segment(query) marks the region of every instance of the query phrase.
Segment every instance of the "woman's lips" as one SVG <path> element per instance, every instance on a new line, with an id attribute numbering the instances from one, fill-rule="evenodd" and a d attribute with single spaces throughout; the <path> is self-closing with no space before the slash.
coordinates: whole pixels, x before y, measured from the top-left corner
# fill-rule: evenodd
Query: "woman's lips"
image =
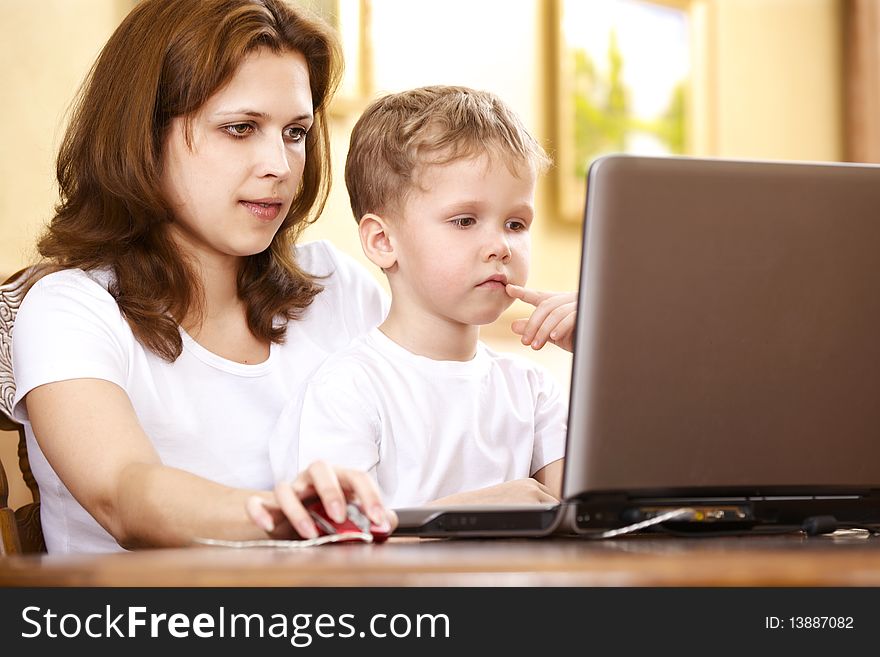
<path id="1" fill-rule="evenodd" d="M 271 221 L 277 218 L 281 209 L 281 202 L 239 201 L 246 208 L 258 219 L 264 221 Z"/>

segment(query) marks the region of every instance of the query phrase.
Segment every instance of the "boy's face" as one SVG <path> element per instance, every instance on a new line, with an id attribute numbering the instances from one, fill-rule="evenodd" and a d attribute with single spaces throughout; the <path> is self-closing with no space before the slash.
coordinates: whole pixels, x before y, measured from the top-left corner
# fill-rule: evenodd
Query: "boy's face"
<path id="1" fill-rule="evenodd" d="M 481 156 L 423 168 L 418 177 L 418 185 L 411 191 L 396 218 L 395 243 L 396 266 L 390 277 L 395 305 L 404 310 L 412 309 L 460 324 L 479 325 L 494 322 L 513 301 L 505 292 L 505 283 L 524 285 L 528 276 L 530 256 L 530 227 L 534 217 L 535 170 L 523 163 L 513 169 L 498 157 Z"/>

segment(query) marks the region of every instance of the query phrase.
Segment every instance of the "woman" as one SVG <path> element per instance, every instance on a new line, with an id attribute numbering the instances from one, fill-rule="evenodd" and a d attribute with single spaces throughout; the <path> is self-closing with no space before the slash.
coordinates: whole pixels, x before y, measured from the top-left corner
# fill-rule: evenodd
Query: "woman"
<path id="1" fill-rule="evenodd" d="M 46 260 L 23 303 L 14 326 L 15 416 L 25 423 L 31 463 L 41 491 L 43 529 L 49 551 L 109 551 L 125 547 L 190 545 L 196 538 L 239 539 L 290 536 L 315 536 L 316 529 L 299 500 L 316 492 L 333 518 L 345 518 L 344 495 L 357 498 L 375 524 L 387 527 L 393 516 L 384 509 L 372 481 L 363 474 L 314 463 L 291 484 L 273 488 L 266 441 L 280 410 L 322 358 L 381 321 L 385 301 L 371 277 L 323 242 L 290 249 L 293 241 L 322 208 L 330 182 L 326 108 L 340 74 L 339 49 L 325 28 L 278 0 L 144 0 L 113 33 L 85 83 L 60 150 L 57 171 L 62 199 L 38 248 Z"/>
<path id="2" fill-rule="evenodd" d="M 305 226 L 320 214 L 330 185 L 326 109 L 340 74 L 338 46 L 325 28 L 279 0 L 143 0 L 111 36 L 85 83 L 60 150 L 57 169 L 61 200 L 38 249 L 45 261 L 33 277 L 14 326 L 15 416 L 25 424 L 31 465 L 40 487 L 42 527 L 49 552 L 111 551 L 126 547 L 191 545 L 198 538 L 235 540 L 316 535 L 316 529 L 301 501 L 316 493 L 333 519 L 344 520 L 346 497 L 355 498 L 382 531 L 395 522 L 367 474 L 313 463 L 292 482 L 274 487 L 267 442 L 285 402 L 299 394 L 311 372 L 330 354 L 381 322 L 387 302 L 372 277 L 324 242 L 292 247 Z M 543 295 L 523 290 L 524 299 L 539 306 L 531 318 L 514 326 L 525 344 L 544 345 L 553 326 L 573 312 L 573 295 Z M 527 501 L 535 495 L 532 489 L 494 492 L 506 501 Z"/>

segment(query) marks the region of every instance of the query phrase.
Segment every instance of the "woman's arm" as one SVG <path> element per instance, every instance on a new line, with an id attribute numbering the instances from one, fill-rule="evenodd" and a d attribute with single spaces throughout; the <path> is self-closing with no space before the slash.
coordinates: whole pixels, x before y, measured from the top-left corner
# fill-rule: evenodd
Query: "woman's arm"
<path id="1" fill-rule="evenodd" d="M 78 502 L 124 547 L 187 546 L 198 537 L 237 540 L 265 538 L 267 534 L 250 519 L 246 506 L 255 495 L 266 504 L 273 505 L 277 497 L 274 493 L 232 488 L 163 464 L 141 427 L 125 392 L 113 383 L 97 379 L 77 379 L 37 386 L 26 397 L 27 409 L 37 441 L 50 464 Z M 312 535 L 314 527 L 296 495 L 316 492 L 328 508 L 349 494 L 358 496 L 368 509 L 380 505 L 378 493 L 367 476 L 328 468 L 316 468 L 304 473 L 293 484 L 293 494 L 284 489 L 281 506 L 287 519 L 305 535 Z M 291 535 L 289 524 L 275 523 L 274 536 Z"/>

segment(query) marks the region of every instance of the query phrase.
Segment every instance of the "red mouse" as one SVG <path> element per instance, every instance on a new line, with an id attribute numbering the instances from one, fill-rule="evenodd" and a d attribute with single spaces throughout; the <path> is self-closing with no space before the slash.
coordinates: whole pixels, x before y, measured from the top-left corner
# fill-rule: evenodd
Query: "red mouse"
<path id="1" fill-rule="evenodd" d="M 390 532 L 388 528 L 384 528 L 373 524 L 359 505 L 349 500 L 346 506 L 346 519 L 340 523 L 336 522 L 329 516 L 319 498 L 314 498 L 304 502 L 304 506 L 309 513 L 316 526 L 319 536 L 340 535 L 339 542 L 356 541 L 380 543 L 385 541 L 388 537 Z"/>

